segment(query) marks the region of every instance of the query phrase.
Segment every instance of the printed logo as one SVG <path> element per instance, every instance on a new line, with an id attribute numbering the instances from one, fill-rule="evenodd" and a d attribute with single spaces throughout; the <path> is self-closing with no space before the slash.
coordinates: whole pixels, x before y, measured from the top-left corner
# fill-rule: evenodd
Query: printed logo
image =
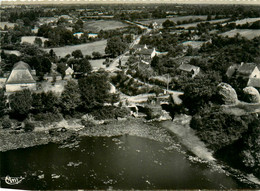
<path id="1" fill-rule="evenodd" d="M 15 185 L 21 183 L 24 178 L 25 177 L 19 176 L 21 177 L 10 177 L 9 175 L 5 177 L 5 180 L 6 184 L 13 185 Z"/>

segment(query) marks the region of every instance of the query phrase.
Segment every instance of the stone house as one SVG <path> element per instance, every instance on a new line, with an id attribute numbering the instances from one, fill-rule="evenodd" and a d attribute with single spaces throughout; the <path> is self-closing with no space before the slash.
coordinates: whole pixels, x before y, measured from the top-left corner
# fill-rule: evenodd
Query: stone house
<path id="1" fill-rule="evenodd" d="M 192 65 L 183 63 L 177 68 L 183 72 L 190 74 L 193 79 L 196 75 L 198 75 L 200 71 L 200 67 L 199 67 Z"/>
<path id="2" fill-rule="evenodd" d="M 135 54 L 140 57 L 140 59 L 147 61 L 151 60 L 156 54 L 155 48 L 151 49 L 143 49 L 136 51 L 136 52 Z"/>
<path id="3" fill-rule="evenodd" d="M 33 76 L 32 73 L 35 73 L 30 67 L 28 64 L 22 61 L 21 61 L 17 63 L 16 63 L 13 68 L 7 80 L 5 86 L 7 94 L 8 93 L 19 91 L 25 89 L 36 90 L 36 81 Z"/>

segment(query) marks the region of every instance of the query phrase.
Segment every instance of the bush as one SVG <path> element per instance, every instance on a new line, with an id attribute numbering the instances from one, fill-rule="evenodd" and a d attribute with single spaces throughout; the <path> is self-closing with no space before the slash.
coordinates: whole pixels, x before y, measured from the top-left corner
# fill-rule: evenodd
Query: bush
<path id="1" fill-rule="evenodd" d="M 122 108 L 111 106 L 107 106 L 103 107 L 92 112 L 91 111 L 91 115 L 95 117 L 95 119 L 99 120 L 110 119 L 117 119 L 118 117 L 122 118 L 130 114 L 130 111 L 126 108 L 122 107 Z"/>
<path id="2" fill-rule="evenodd" d="M 3 118 L 2 125 L 3 130 L 4 129 L 8 129 L 12 127 L 12 123 L 10 119 L 6 118 L 4 120 Z"/>
<path id="3" fill-rule="evenodd" d="M 26 121 L 28 122 L 25 122 L 24 129 L 25 132 L 30 132 L 34 130 L 35 128 L 34 124 L 30 122 Z"/>

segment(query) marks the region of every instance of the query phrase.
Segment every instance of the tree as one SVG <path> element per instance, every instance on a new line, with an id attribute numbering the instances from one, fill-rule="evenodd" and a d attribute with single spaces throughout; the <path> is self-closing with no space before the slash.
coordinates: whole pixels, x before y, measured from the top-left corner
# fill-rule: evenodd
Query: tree
<path id="1" fill-rule="evenodd" d="M 76 50 L 72 52 L 72 56 L 75 58 L 83 58 L 83 55 L 81 50 Z"/>
<path id="2" fill-rule="evenodd" d="M 103 72 L 98 72 L 96 73 L 92 73 L 78 80 L 81 97 L 83 103 L 83 107 L 88 110 L 90 110 L 94 108 L 94 107 L 98 107 L 101 106 L 110 99 L 110 95 L 109 90 L 110 90 L 110 86 L 107 73 Z"/>
<path id="3" fill-rule="evenodd" d="M 11 111 L 14 117 L 18 118 L 19 119 L 25 118 L 28 115 L 32 105 L 32 96 L 30 90 L 26 89 L 21 91 L 15 93 L 15 94 L 10 95 L 10 101 Z"/>
<path id="4" fill-rule="evenodd" d="M 71 80 L 66 84 L 66 85 L 63 92 L 62 91 L 61 98 L 61 106 L 64 114 L 73 114 L 77 108 L 78 108 L 81 103 L 80 92 L 78 85 L 75 81 Z"/>
<path id="5" fill-rule="evenodd" d="M 42 40 L 43 39 L 36 37 L 34 41 L 34 44 L 39 45 L 37 46 L 42 47 L 42 43 L 43 45 Z"/>
<path id="6" fill-rule="evenodd" d="M 168 18 L 167 20 L 163 22 L 162 26 L 165 28 L 167 28 L 172 27 L 176 25 L 172 20 L 171 22 Z"/>
<path id="7" fill-rule="evenodd" d="M 98 59 L 102 57 L 101 53 L 99 52 L 93 52 L 92 55 L 94 59 Z"/>
<path id="8" fill-rule="evenodd" d="M 115 57 L 121 54 L 126 50 L 127 46 L 127 44 L 122 41 L 120 37 L 114 37 L 110 38 L 107 42 L 107 45 L 105 49 L 105 53 L 111 55 L 113 57 Z"/>
<path id="9" fill-rule="evenodd" d="M 4 116 L 4 112 L 6 108 L 6 97 L 4 93 L 4 90 L 2 89 L 0 89 L 0 118 L 3 114 Z"/>
<path id="10" fill-rule="evenodd" d="M 79 68 L 80 70 L 78 71 L 84 73 L 82 74 L 89 73 L 92 71 L 92 67 L 90 63 L 87 59 L 81 59 L 79 62 L 80 67 Z"/>

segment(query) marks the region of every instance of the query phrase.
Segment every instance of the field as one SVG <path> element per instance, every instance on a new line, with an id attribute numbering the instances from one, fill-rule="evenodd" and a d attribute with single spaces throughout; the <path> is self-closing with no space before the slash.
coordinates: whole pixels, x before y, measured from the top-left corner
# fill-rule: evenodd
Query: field
<path id="1" fill-rule="evenodd" d="M 15 23 L 5 22 L 0 22 L 0 28 L 4 29 L 5 25 L 9 28 L 14 28 Z"/>
<path id="2" fill-rule="evenodd" d="M 238 33 L 242 36 L 246 38 L 251 40 L 252 39 L 255 37 L 260 36 L 260 29 L 236 29 L 220 34 L 223 36 L 233 37 Z"/>
<path id="3" fill-rule="evenodd" d="M 101 68 L 104 68 L 105 70 L 106 66 L 104 64 L 103 66 L 103 61 L 104 63 L 105 59 L 99 59 L 97 60 L 89 60 L 90 63 L 93 69 L 93 70 L 97 70 Z"/>
<path id="4" fill-rule="evenodd" d="M 38 36 L 23 36 L 21 39 L 21 43 L 27 42 L 26 43 L 34 44 L 35 38 Z M 37 37 L 41 39 L 43 43 L 49 39 L 47 38 L 41 37 Z"/>
<path id="5" fill-rule="evenodd" d="M 236 25 L 240 25 L 248 23 L 246 22 L 251 23 L 256 21 L 260 21 L 260 17 L 256 18 L 248 18 L 240 20 L 232 21 L 228 23 L 236 23 Z M 222 25 L 224 25 L 228 24 L 226 23 L 224 24 Z"/>
<path id="6" fill-rule="evenodd" d="M 111 30 L 127 27 L 128 25 L 119 21 L 111 20 L 89 20 L 85 21 L 84 25 L 84 29 L 92 32 L 99 32 L 101 30 Z"/>
<path id="7" fill-rule="evenodd" d="M 200 46 L 204 45 L 202 44 L 206 42 L 204 41 L 185 41 L 187 42 L 183 42 L 182 45 L 184 46 L 188 46 L 189 45 L 193 48 L 197 48 L 198 49 L 202 47 Z"/>
<path id="8" fill-rule="evenodd" d="M 105 49 L 107 41 L 105 40 L 100 40 L 102 41 L 97 41 L 92 43 L 88 43 L 77 45 L 71 46 L 67 46 L 56 48 L 52 48 L 56 54 L 58 56 L 63 57 L 67 55 L 67 54 L 71 54 L 74 50 L 81 50 L 84 56 L 85 55 L 92 55 L 92 52 L 100 52 L 101 54 L 105 54 Z M 47 49 L 42 49 L 44 50 L 48 52 L 49 52 L 51 48 L 45 48 Z"/>
<path id="9" fill-rule="evenodd" d="M 206 20 L 207 16 L 198 16 L 195 15 L 191 16 L 183 16 L 170 18 L 156 19 L 147 20 L 137 21 L 145 25 L 149 25 L 150 23 L 157 22 L 158 25 L 162 25 L 163 22 L 167 20 L 167 19 L 172 21 L 176 23 L 178 21 L 182 21 L 191 19 L 195 20 L 193 19 L 199 19 L 197 18 L 204 20 Z"/>
<path id="10" fill-rule="evenodd" d="M 200 22 L 196 22 L 187 24 L 177 25 L 177 27 L 184 27 L 182 28 L 186 29 L 190 27 L 196 27 L 197 25 L 197 24 L 201 23 L 208 22 L 212 24 L 224 22 L 228 20 L 229 19 L 219 19 L 215 20 L 207 21 Z"/>

